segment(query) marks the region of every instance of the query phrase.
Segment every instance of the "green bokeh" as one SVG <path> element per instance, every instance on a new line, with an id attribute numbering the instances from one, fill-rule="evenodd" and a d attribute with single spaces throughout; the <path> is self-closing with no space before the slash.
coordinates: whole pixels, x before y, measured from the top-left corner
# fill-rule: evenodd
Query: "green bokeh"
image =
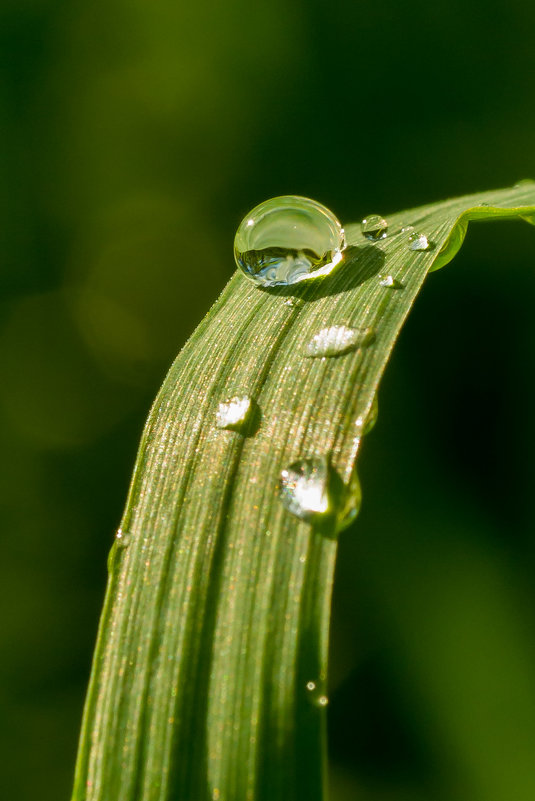
<path id="1" fill-rule="evenodd" d="M 0 131 L 1 269 L 0 329 L 2 470 L 0 690 L 3 799 L 52 801 L 69 796 L 80 717 L 106 575 L 106 556 L 121 512 L 143 421 L 169 363 L 231 275 L 233 233 L 243 214 L 269 196 L 295 192 L 318 199 L 347 221 L 535 177 L 535 6 L 529 2 L 419 3 L 273 0 L 269 4 L 62 0 L 7 0 L 0 11 L 2 127 Z M 365 501 L 357 524 L 343 535 L 334 601 L 330 706 L 333 801 L 532 801 L 535 796 L 535 628 L 532 490 L 534 478 L 535 239 L 533 229 L 519 223 L 474 225 L 456 262 L 430 277 L 400 340 L 381 391 L 379 423 L 364 445 L 360 466 Z"/>

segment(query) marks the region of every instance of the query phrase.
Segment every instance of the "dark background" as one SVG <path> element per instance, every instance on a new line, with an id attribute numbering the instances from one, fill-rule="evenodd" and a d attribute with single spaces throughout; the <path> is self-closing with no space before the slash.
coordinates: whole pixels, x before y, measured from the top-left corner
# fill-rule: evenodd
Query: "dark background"
<path id="1" fill-rule="evenodd" d="M 20 801 L 68 799 L 82 707 L 106 576 L 106 558 L 122 509 L 144 418 L 168 365 L 233 272 L 232 239 L 240 217 L 264 198 L 288 192 L 310 196 L 330 206 L 344 222 L 535 177 L 535 5 L 531 2 L 377 2 L 273 0 L 269 3 L 114 0 L 5 0 L 0 11 L 1 173 L 0 429 L 2 441 L 0 576 L 1 593 L 0 710 L 1 798 Z M 333 801 L 532 801 L 535 796 L 535 649 L 533 499 L 535 423 L 534 230 L 523 223 L 474 224 L 456 262 L 429 278 L 398 344 L 381 390 L 379 422 L 365 443 L 360 462 L 365 504 L 356 525 L 343 535 L 334 601 L 329 719 Z"/>

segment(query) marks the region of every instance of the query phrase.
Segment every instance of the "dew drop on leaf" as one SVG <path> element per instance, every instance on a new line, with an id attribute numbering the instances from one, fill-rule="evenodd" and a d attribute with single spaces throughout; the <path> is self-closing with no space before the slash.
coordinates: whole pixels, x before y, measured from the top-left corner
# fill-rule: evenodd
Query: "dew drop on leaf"
<path id="1" fill-rule="evenodd" d="M 219 404 L 216 414 L 216 426 L 221 429 L 238 430 L 244 426 L 247 422 L 252 408 L 252 399 L 248 396 L 235 396 Z"/>
<path id="2" fill-rule="evenodd" d="M 312 338 L 307 344 L 305 350 L 306 356 L 313 358 L 342 355 L 351 351 L 368 346 L 375 340 L 375 333 L 372 328 L 354 328 L 343 325 L 336 325 L 323 328 L 316 334 Z"/>
<path id="3" fill-rule="evenodd" d="M 117 548 L 123 549 L 127 548 L 130 542 L 130 535 L 121 528 L 119 528 L 115 535 L 115 541 Z"/>
<path id="4" fill-rule="evenodd" d="M 284 301 L 285 305 L 290 307 L 293 308 L 299 308 L 303 306 L 305 302 L 303 299 L 294 297 L 290 297 L 292 298 L 289 298 Z"/>
<path id="5" fill-rule="evenodd" d="M 337 534 L 349 525 L 356 516 L 360 507 L 361 495 L 360 484 L 355 472 L 348 484 L 344 484 L 338 473 L 332 466 L 327 456 L 300 459 L 281 471 L 279 483 L 279 497 L 284 507 L 298 518 L 321 528 L 328 529 L 330 534 Z"/>
<path id="6" fill-rule="evenodd" d="M 321 707 L 326 707 L 328 703 L 328 698 L 321 688 L 319 683 L 316 683 L 316 681 L 309 681 L 306 685 L 307 694 L 310 702 L 316 706 Z"/>
<path id="7" fill-rule="evenodd" d="M 372 430 L 376 423 L 378 416 L 378 405 L 377 394 L 375 394 L 370 408 L 366 415 L 360 414 L 355 421 L 355 425 L 360 436 L 364 436 Z"/>
<path id="8" fill-rule="evenodd" d="M 424 251 L 428 250 L 430 246 L 428 239 L 426 235 L 415 232 L 408 237 L 408 246 L 410 250 L 417 251 Z"/>
<path id="9" fill-rule="evenodd" d="M 290 285 L 327 274 L 341 261 L 345 242 L 344 232 L 339 221 L 329 209 L 316 201 L 302 197 L 289 195 L 270 199 L 255 207 L 242 221 L 237 231 L 234 242 L 234 252 L 237 265 L 248 278 L 260 286 L 268 287 Z"/>
<path id="10" fill-rule="evenodd" d="M 373 214 L 364 218 L 361 222 L 361 231 L 364 237 L 369 240 L 374 242 L 386 238 L 388 230 L 388 223 L 381 215 Z"/>
<path id="11" fill-rule="evenodd" d="M 403 289 L 403 284 L 399 281 L 389 274 L 390 275 L 379 275 L 379 285 L 383 287 L 394 289 Z"/>

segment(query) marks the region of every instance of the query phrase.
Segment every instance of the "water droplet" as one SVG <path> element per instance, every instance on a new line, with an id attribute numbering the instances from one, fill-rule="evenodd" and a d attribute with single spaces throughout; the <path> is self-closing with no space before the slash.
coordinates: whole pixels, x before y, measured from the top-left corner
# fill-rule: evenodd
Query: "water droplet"
<path id="1" fill-rule="evenodd" d="M 491 204 L 487 202 L 482 202 L 478 204 L 481 207 L 489 207 Z"/>
<path id="2" fill-rule="evenodd" d="M 115 535 L 115 541 L 117 548 L 127 548 L 130 542 L 130 535 L 121 528 L 119 528 Z"/>
<path id="3" fill-rule="evenodd" d="M 248 420 L 252 406 L 251 398 L 247 396 L 235 396 L 226 401 L 220 403 L 216 413 L 216 426 L 221 429 L 238 430 L 242 428 Z"/>
<path id="4" fill-rule="evenodd" d="M 305 302 L 303 299 L 294 297 L 290 297 L 284 301 L 285 305 L 286 305 L 293 308 L 299 308 L 303 306 Z"/>
<path id="5" fill-rule="evenodd" d="M 402 227 L 400 232 L 403 233 L 405 233 L 409 231 L 413 231 L 414 230 L 414 226 L 412 225 L 409 225 Z"/>
<path id="6" fill-rule="evenodd" d="M 306 355 L 313 358 L 329 356 L 337 356 L 369 345 L 375 340 L 375 332 L 370 328 L 351 328 L 344 325 L 330 326 L 320 330 L 307 344 L 305 350 Z"/>
<path id="7" fill-rule="evenodd" d="M 410 250 L 417 251 L 424 251 L 428 250 L 430 246 L 428 239 L 426 235 L 415 232 L 408 237 L 408 246 Z"/>
<path id="8" fill-rule="evenodd" d="M 325 707 L 328 703 L 328 699 L 327 695 L 323 692 L 319 685 L 314 681 L 309 681 L 306 685 L 306 689 L 308 694 L 309 700 L 315 705 L 321 707 Z"/>
<path id="9" fill-rule="evenodd" d="M 395 289 L 403 289 L 403 284 L 399 281 L 389 274 L 390 275 L 379 275 L 379 286 Z"/>
<path id="10" fill-rule="evenodd" d="M 347 527 L 355 517 L 360 507 L 361 494 L 360 485 L 355 472 L 346 486 L 337 472 L 331 465 L 327 456 L 302 459 L 293 463 L 281 472 L 279 484 L 279 496 L 284 507 L 295 516 L 334 536 Z"/>
<path id="11" fill-rule="evenodd" d="M 388 228 L 388 223 L 382 216 L 374 214 L 373 215 L 369 215 L 361 221 L 361 231 L 364 237 L 372 241 L 378 241 L 385 238 L 387 236 Z"/>
<path id="12" fill-rule="evenodd" d="M 237 231 L 234 243 L 234 252 L 237 265 L 249 279 L 261 286 L 291 285 L 309 279 L 328 274 L 340 262 L 345 244 L 344 232 L 339 221 L 329 209 L 314 200 L 297 196 L 281 196 L 266 201 L 257 206 L 244 218 Z"/>
<path id="13" fill-rule="evenodd" d="M 374 427 L 378 417 L 378 405 L 377 394 L 375 394 L 373 398 L 371 406 L 367 415 L 359 415 L 354 422 L 358 430 L 359 436 L 364 436 L 370 432 Z"/>

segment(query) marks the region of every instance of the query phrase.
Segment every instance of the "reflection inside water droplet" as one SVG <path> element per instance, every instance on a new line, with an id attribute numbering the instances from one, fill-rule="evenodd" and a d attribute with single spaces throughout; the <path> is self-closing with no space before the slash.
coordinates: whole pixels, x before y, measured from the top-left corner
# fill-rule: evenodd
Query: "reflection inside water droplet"
<path id="1" fill-rule="evenodd" d="M 340 223 L 330 210 L 316 201 L 302 197 L 289 195 L 274 198 L 266 201 L 253 209 L 241 223 L 235 236 L 234 251 L 237 265 L 250 280 L 263 287 L 290 285 L 327 274 L 341 261 L 345 242 L 344 232 Z"/>
<path id="2" fill-rule="evenodd" d="M 342 325 L 330 326 L 320 330 L 307 344 L 305 348 L 305 355 L 314 358 L 330 356 L 337 356 L 372 344 L 375 338 L 375 332 L 370 328 L 353 328 Z"/>
<path id="3" fill-rule="evenodd" d="M 235 396 L 226 401 L 220 403 L 216 412 L 216 426 L 221 429 L 238 430 L 244 426 L 248 420 L 251 412 L 252 404 L 252 399 L 248 396 Z"/>
<path id="4" fill-rule="evenodd" d="M 361 231 L 364 237 L 371 241 L 375 242 L 385 238 L 388 232 L 388 223 L 381 215 L 373 214 L 368 216 L 361 221 Z"/>

